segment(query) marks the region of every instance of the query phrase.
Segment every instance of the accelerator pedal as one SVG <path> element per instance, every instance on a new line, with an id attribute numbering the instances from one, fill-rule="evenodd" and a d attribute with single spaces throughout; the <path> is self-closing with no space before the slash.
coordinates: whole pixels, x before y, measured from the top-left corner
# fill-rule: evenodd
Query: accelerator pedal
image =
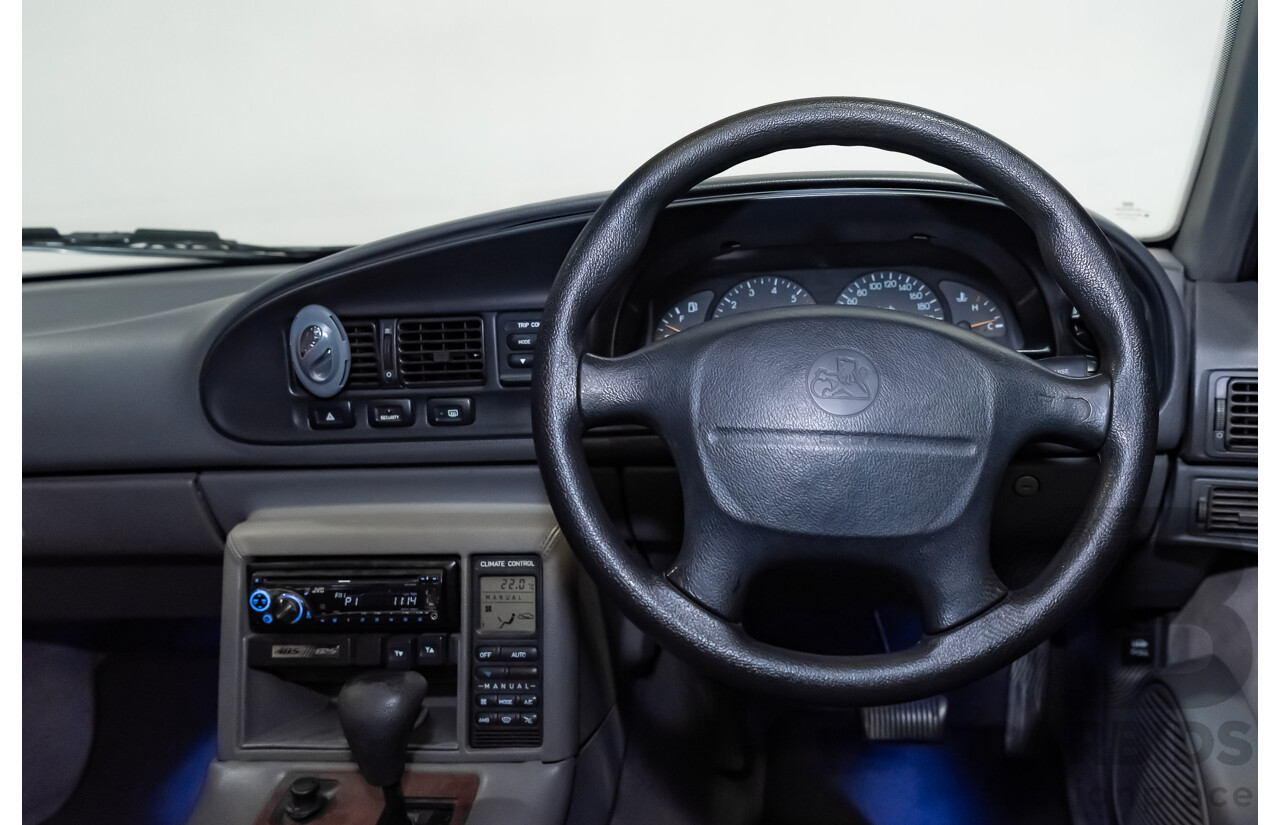
<path id="1" fill-rule="evenodd" d="M 868 740 L 902 742 L 937 742 L 943 739 L 945 720 L 948 706 L 946 696 L 935 696 L 900 704 L 862 708 L 860 712 L 865 735 Z"/>

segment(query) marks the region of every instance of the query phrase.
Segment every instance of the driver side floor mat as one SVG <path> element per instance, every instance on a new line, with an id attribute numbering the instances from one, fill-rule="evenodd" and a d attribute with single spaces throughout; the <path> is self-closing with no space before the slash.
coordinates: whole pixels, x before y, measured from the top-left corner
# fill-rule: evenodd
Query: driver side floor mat
<path id="1" fill-rule="evenodd" d="M 782 715 L 771 728 L 767 762 L 764 822 L 857 825 L 1017 825 L 1033 822 L 1043 825 L 1070 825 L 1063 772 L 1051 758 L 1011 759 L 1003 753 L 1003 730 L 987 727 L 949 727 L 944 743 L 928 744 L 867 742 L 854 716 L 817 713 L 799 713 Z"/>
<path id="2" fill-rule="evenodd" d="M 68 800 L 44 825 L 183 825 L 192 811 L 208 766 L 216 754 L 216 737 L 218 625 L 214 622 L 178 622 L 164 629 L 112 626 L 87 629 L 87 645 L 105 653 L 96 671 L 95 721 L 90 755 L 78 785 Z"/>

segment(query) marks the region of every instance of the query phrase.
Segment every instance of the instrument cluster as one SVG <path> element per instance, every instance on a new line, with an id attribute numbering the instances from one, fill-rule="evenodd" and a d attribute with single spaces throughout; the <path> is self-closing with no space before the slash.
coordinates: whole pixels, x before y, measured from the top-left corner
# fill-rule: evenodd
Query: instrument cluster
<path id="1" fill-rule="evenodd" d="M 1015 349 L 1021 347 L 1021 336 L 1012 315 L 1006 310 L 1004 299 L 942 270 L 907 268 L 803 272 L 753 275 L 718 294 L 713 288 L 690 293 L 670 306 L 654 306 L 653 342 L 662 340 L 700 324 L 745 312 L 828 303 L 903 311 L 960 327 Z M 829 295 L 839 289 L 833 301 Z"/>

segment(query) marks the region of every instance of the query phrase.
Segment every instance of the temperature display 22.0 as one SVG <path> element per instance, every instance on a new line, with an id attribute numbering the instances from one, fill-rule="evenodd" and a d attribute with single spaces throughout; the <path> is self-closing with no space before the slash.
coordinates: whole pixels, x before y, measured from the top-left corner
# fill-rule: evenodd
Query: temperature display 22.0
<path id="1" fill-rule="evenodd" d="M 480 576 L 479 583 L 480 620 L 479 627 L 480 631 L 520 633 L 534 633 L 536 629 L 536 576 Z"/>

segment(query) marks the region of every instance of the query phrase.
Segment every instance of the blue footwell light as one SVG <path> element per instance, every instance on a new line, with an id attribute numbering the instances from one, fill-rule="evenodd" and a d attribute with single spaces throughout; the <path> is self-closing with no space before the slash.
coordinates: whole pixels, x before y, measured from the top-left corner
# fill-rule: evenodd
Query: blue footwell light
<path id="1" fill-rule="evenodd" d="M 193 811 L 201 791 L 208 767 L 216 756 L 216 733 L 211 732 L 195 744 L 185 757 L 177 762 L 173 770 L 158 788 L 152 820 L 155 825 L 185 825 Z"/>
<path id="2" fill-rule="evenodd" d="M 970 769 L 955 751 L 932 745 L 900 744 L 877 744 L 866 748 L 837 769 L 846 798 L 866 819 L 870 825 L 991 825 L 989 802 L 977 787 Z"/>

